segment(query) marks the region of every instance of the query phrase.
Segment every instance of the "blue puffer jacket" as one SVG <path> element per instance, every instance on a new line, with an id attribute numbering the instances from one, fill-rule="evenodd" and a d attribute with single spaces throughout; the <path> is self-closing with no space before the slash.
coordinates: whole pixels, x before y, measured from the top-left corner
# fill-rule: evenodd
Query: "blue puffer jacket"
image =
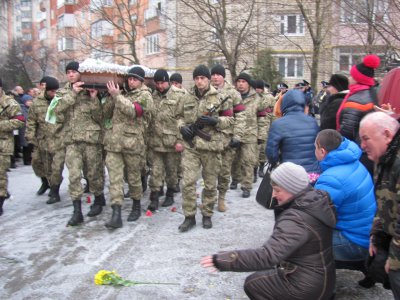
<path id="1" fill-rule="evenodd" d="M 314 118 L 304 114 L 305 100 L 304 93 L 298 90 L 290 90 L 283 97 L 281 109 L 284 116 L 272 122 L 269 133 L 266 149 L 266 155 L 269 162 L 273 164 L 277 163 L 290 162 L 303 166 L 307 172 L 314 172 L 319 173 L 320 171 L 315 155 L 315 149 L 314 142 L 319 130 L 317 123 Z"/>
<path id="2" fill-rule="evenodd" d="M 336 229 L 340 230 L 344 236 L 352 242 L 365 248 L 369 248 L 369 239 L 371 227 L 376 210 L 376 205 L 373 181 L 368 171 L 359 161 L 362 152 L 358 145 L 343 137 L 343 141 L 338 148 L 330 152 L 320 163 L 322 173 L 316 183 L 315 188 L 328 192 L 337 210 L 337 220 Z"/>

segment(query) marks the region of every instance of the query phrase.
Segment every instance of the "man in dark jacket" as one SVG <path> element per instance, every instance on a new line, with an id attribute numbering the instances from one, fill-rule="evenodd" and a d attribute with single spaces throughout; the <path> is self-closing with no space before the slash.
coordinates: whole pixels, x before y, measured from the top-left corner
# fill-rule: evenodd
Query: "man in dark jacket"
<path id="1" fill-rule="evenodd" d="M 314 154 L 315 150 L 314 142 L 319 130 L 316 120 L 304 113 L 305 99 L 304 93 L 295 89 L 287 92 L 283 98 L 281 108 L 283 117 L 273 121 L 269 132 L 266 150 L 266 154 L 269 162 L 273 165 L 283 162 L 289 161 L 301 165 L 310 173 L 314 172 L 319 173 L 319 166 Z"/>
<path id="2" fill-rule="evenodd" d="M 250 299 L 278 299 L 282 300 L 301 299 L 330 299 L 333 293 L 335 282 L 335 269 L 332 252 L 332 231 L 336 221 L 335 210 L 327 193 L 310 188 L 307 172 L 300 166 L 289 162 L 282 164 L 272 172 L 271 177 L 273 189 L 273 195 L 276 199 L 278 204 L 276 221 L 272 235 L 266 243 L 257 249 L 251 249 L 220 252 L 212 256 L 206 256 L 201 261 L 202 266 L 213 270 L 245 272 L 257 271 L 245 279 L 244 290 Z"/>
<path id="3" fill-rule="evenodd" d="M 400 184 L 400 125 L 397 120 L 382 112 L 373 112 L 364 117 L 360 123 L 360 132 L 361 146 L 371 160 L 376 164 L 375 181 L 375 191 L 378 209 L 372 226 L 370 244 L 369 248 L 370 256 L 377 256 L 386 251 L 388 255 L 385 266 L 386 273 L 388 273 L 391 287 L 395 299 L 400 299 L 400 215 L 399 204 L 400 198 L 399 194 Z M 390 242 L 388 248 L 383 245 L 385 240 Z"/>

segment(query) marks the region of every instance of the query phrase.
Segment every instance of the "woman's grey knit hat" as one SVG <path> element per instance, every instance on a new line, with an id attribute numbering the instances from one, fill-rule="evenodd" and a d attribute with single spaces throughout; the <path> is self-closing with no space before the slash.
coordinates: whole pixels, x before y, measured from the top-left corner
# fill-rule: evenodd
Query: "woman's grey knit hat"
<path id="1" fill-rule="evenodd" d="M 281 187 L 287 191 L 295 195 L 306 189 L 309 184 L 309 178 L 306 170 L 301 166 L 290 162 L 286 162 L 279 165 L 276 169 L 272 171 L 271 176 L 271 180 L 277 185 Z"/>

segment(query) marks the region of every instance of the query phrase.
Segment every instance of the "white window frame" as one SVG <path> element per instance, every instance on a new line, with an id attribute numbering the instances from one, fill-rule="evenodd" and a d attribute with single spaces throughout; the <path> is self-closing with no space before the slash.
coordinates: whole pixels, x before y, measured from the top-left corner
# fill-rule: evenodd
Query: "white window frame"
<path id="1" fill-rule="evenodd" d="M 68 50 L 74 50 L 74 39 L 72 38 L 67 38 L 63 37 L 58 39 L 58 51 L 60 52 Z"/>
<path id="2" fill-rule="evenodd" d="M 294 14 L 289 14 L 287 15 L 281 15 L 280 18 L 280 27 L 279 31 L 280 35 L 293 36 L 304 36 L 304 26 L 305 28 L 304 20 L 302 15 Z M 288 32 L 289 26 L 289 19 L 293 20 L 291 19 L 295 18 L 295 23 L 296 29 L 295 27 L 295 32 Z"/>
<path id="3" fill-rule="evenodd" d="M 304 57 L 302 56 L 278 56 L 278 64 L 277 68 L 283 77 L 288 78 L 303 78 L 304 76 Z M 291 73 L 289 68 L 293 67 L 293 76 Z M 283 69 L 282 71 L 282 63 L 284 63 Z"/>
<path id="4" fill-rule="evenodd" d="M 359 14 L 359 12 L 361 5 L 365 5 L 366 10 L 366 5 L 368 0 L 342 0 L 340 3 L 340 23 L 360 24 L 364 24 L 368 22 L 363 16 Z M 389 2 L 386 0 L 374 0 L 373 15 L 374 21 L 387 21 L 388 15 Z M 380 20 L 376 20 L 377 14 L 381 13 Z M 367 12 L 365 10 L 365 15 Z"/>
<path id="5" fill-rule="evenodd" d="M 158 53 L 160 53 L 160 43 L 159 45 L 160 39 L 159 34 L 151 34 L 153 35 L 146 36 L 146 55 L 150 55 Z"/>
<path id="6" fill-rule="evenodd" d="M 112 36 L 113 34 L 113 25 L 105 20 L 99 20 L 91 24 L 91 38 L 94 39 L 101 38 L 99 37 L 106 36 Z"/>

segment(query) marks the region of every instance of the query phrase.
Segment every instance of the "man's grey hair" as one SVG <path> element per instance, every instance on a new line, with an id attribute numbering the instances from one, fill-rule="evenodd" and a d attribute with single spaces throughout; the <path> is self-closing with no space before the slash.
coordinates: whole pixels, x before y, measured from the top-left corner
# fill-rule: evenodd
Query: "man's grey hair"
<path id="1" fill-rule="evenodd" d="M 360 127 L 367 123 L 371 123 L 375 126 L 377 130 L 383 131 L 387 129 L 388 130 L 393 133 L 396 133 L 400 127 L 399 121 L 392 117 L 388 114 L 383 112 L 373 112 L 368 114 L 362 119 L 360 123 Z"/>

